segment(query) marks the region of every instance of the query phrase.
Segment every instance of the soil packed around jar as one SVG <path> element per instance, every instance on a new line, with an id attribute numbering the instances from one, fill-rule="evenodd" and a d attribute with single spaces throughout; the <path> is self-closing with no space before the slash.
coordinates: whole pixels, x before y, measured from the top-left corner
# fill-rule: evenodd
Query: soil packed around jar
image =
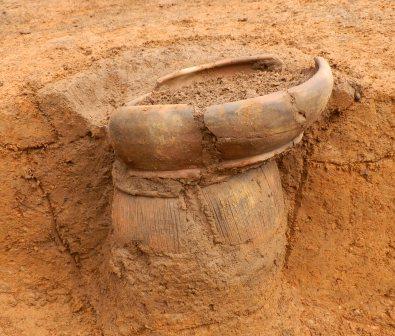
<path id="1" fill-rule="evenodd" d="M 284 64 L 280 67 L 256 67 L 250 70 L 229 74 L 214 71 L 202 74 L 195 80 L 184 85 L 176 87 L 167 86 L 165 83 L 154 90 L 138 104 L 143 105 L 187 104 L 191 105 L 199 110 L 212 105 L 247 99 L 287 89 L 293 86 L 296 86 L 308 80 L 314 73 L 314 68 L 299 68 L 294 65 L 286 65 Z"/>

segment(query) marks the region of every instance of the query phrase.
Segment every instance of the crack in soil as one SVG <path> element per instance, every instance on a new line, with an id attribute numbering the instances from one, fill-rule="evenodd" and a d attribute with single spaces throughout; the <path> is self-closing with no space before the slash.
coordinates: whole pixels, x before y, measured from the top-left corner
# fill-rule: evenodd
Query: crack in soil
<path id="1" fill-rule="evenodd" d="M 73 253 L 67 241 L 63 238 L 61 233 L 59 230 L 57 222 L 55 210 L 53 206 L 48 192 L 46 192 L 44 187 L 40 180 L 36 177 L 32 177 L 32 179 L 36 184 L 40 190 L 43 196 L 43 197 L 46 201 L 48 207 L 48 211 L 50 215 L 53 226 L 55 236 L 55 240 L 57 244 L 62 246 L 63 248 L 71 258 L 73 260 L 73 264 L 79 269 L 80 266 L 76 258 L 77 253 Z"/>
<path id="2" fill-rule="evenodd" d="M 61 232 L 59 231 L 56 216 L 55 209 L 52 203 L 49 193 L 45 189 L 41 181 L 37 177 L 33 176 L 28 179 L 34 182 L 37 186 L 42 194 L 42 196 L 46 201 L 52 224 L 54 233 L 55 241 L 58 245 L 62 247 L 61 253 L 66 252 L 72 262 L 76 271 L 79 275 L 82 279 L 81 266 L 77 258 L 78 253 L 72 252 L 70 247 L 68 243 L 62 236 Z M 99 330 L 100 336 L 104 336 L 104 332 L 98 322 L 98 316 L 97 312 L 95 308 L 90 301 L 88 295 L 84 293 L 83 298 L 88 309 L 91 309 L 96 321 L 95 325 Z"/>
<path id="3" fill-rule="evenodd" d="M 335 161 L 315 160 L 311 160 L 311 162 L 318 164 L 328 164 L 341 167 L 348 167 L 355 164 L 367 164 L 378 163 L 385 160 L 391 159 L 395 157 L 395 153 L 389 152 L 384 155 L 380 157 L 372 159 L 366 160 L 361 160 L 344 163 L 340 163 Z"/>
<path id="4" fill-rule="evenodd" d="M 309 162 L 310 152 L 306 145 L 306 150 L 303 156 L 303 162 L 301 175 L 299 183 L 294 199 L 294 208 L 292 214 L 288 217 L 292 217 L 288 221 L 287 242 L 285 254 L 284 267 L 288 269 L 289 258 L 292 252 L 293 248 L 293 242 L 295 238 L 295 230 L 296 222 L 298 218 L 298 214 L 300 209 L 302 205 L 304 188 L 308 178 L 309 168 Z"/>

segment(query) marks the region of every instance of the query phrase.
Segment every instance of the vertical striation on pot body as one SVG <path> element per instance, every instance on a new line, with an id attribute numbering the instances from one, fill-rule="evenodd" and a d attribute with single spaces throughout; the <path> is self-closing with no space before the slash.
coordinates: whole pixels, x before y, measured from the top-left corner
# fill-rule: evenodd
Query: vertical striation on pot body
<path id="1" fill-rule="evenodd" d="M 103 266 L 103 308 L 104 324 L 109 335 L 175 335 L 264 334 L 271 322 L 266 310 L 267 306 L 277 304 L 281 287 L 281 272 L 285 251 L 286 213 L 278 169 L 274 160 L 268 160 L 300 140 L 304 129 L 319 116 L 324 108 L 332 90 L 333 80 L 329 66 L 323 58 L 316 58 L 317 73 L 307 82 L 288 90 L 246 100 L 208 107 L 203 117 L 203 126 L 194 119 L 193 108 L 187 105 L 126 106 L 110 118 L 109 133 L 117 158 L 112 172 L 115 187 L 112 212 L 113 233 L 109 243 L 108 263 Z M 219 160 L 210 163 L 203 160 L 202 132 L 208 130 L 214 137 Z M 210 70 L 210 64 L 185 70 L 168 76 L 157 83 L 179 83 L 185 76 L 190 79 L 195 72 Z M 212 64 L 212 69 L 235 66 L 237 59 Z M 247 58 L 239 62 L 244 68 L 258 58 Z M 261 61 L 276 62 L 273 57 L 265 56 Z"/>
<path id="2" fill-rule="evenodd" d="M 180 252 L 180 233 L 187 225 L 185 213 L 178 198 L 157 198 L 142 196 L 131 196 L 123 191 L 115 190 L 114 194 L 112 216 L 114 231 L 114 238 L 119 242 L 136 242 L 143 243 L 147 246 L 156 251 L 175 253 Z"/>
<path id="3" fill-rule="evenodd" d="M 227 181 L 219 184 L 215 184 L 201 188 L 201 201 L 209 221 L 212 223 L 214 232 L 218 234 L 222 243 L 229 244 L 241 244 L 245 243 L 258 244 L 276 232 L 281 223 L 284 219 L 284 204 L 277 165 L 273 162 L 268 162 L 266 165 L 246 172 L 242 174 L 234 176 Z"/>
<path id="4" fill-rule="evenodd" d="M 208 229 L 217 243 L 235 245 L 247 243 L 255 244 L 260 242 L 268 236 L 273 234 L 284 219 L 284 203 L 277 165 L 273 162 L 269 162 L 263 166 L 248 171 L 243 174 L 233 176 L 221 183 L 198 187 L 185 187 L 177 196 L 171 195 L 167 197 L 153 197 L 138 195 L 131 195 L 116 188 L 113 200 L 113 217 L 114 239 L 121 243 L 137 242 L 156 252 L 171 253 L 181 253 L 188 252 L 188 233 L 193 219 L 187 219 L 187 213 L 191 211 L 189 200 L 185 195 L 187 191 L 195 194 L 198 206 L 203 213 L 192 212 L 192 218 L 200 215 L 200 219 Z"/>

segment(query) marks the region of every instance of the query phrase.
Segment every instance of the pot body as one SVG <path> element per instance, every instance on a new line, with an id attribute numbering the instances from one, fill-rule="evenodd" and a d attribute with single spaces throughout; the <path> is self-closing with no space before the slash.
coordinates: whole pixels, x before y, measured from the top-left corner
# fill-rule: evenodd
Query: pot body
<path id="1" fill-rule="evenodd" d="M 106 297 L 105 310 L 101 313 L 113 335 L 214 335 L 206 328 L 220 328 L 222 334 L 228 334 L 230 326 L 243 316 L 244 321 L 258 311 L 262 319 L 262 309 L 275 299 L 285 252 L 286 240 L 286 221 L 284 202 L 278 169 L 274 160 L 260 166 L 227 178 L 220 182 L 204 186 L 185 183 L 175 192 L 158 197 L 154 194 L 134 195 L 116 188 L 113 203 L 113 232 L 109 246 L 108 263 L 112 272 L 103 271 Z M 234 330 L 232 334 L 245 335 Z M 259 328 L 266 327 L 262 321 Z"/>

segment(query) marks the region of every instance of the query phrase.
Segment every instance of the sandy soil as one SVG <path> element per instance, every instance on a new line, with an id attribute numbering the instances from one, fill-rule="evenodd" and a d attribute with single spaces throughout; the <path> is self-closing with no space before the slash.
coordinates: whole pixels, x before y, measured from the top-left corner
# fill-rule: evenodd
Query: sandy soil
<path id="1" fill-rule="evenodd" d="M 95 125 L 103 124 L 109 114 L 129 98 L 146 92 L 153 84 L 156 78 L 183 67 L 233 56 L 273 53 L 302 65 L 316 55 L 324 56 L 330 62 L 337 80 L 330 105 L 322 119 L 306 134 L 302 144 L 278 160 L 289 208 L 288 245 L 284 275 L 301 299 L 297 302 L 299 329 L 286 328 L 276 331 L 278 335 L 395 335 L 394 306 L 394 138 L 393 133 L 394 119 L 394 5 L 392 1 L 233 1 L 89 1 L 1 1 L 0 20 L 0 43 L 2 54 L 0 65 L 0 295 L 0 336 L 109 335 L 103 326 L 94 284 L 96 271 L 102 262 L 102 247 L 110 229 L 109 205 L 112 197 L 111 169 L 113 154 L 100 128 L 90 128 L 69 112 L 80 106 Z M 53 115 L 49 114 L 54 97 L 60 102 Z"/>

